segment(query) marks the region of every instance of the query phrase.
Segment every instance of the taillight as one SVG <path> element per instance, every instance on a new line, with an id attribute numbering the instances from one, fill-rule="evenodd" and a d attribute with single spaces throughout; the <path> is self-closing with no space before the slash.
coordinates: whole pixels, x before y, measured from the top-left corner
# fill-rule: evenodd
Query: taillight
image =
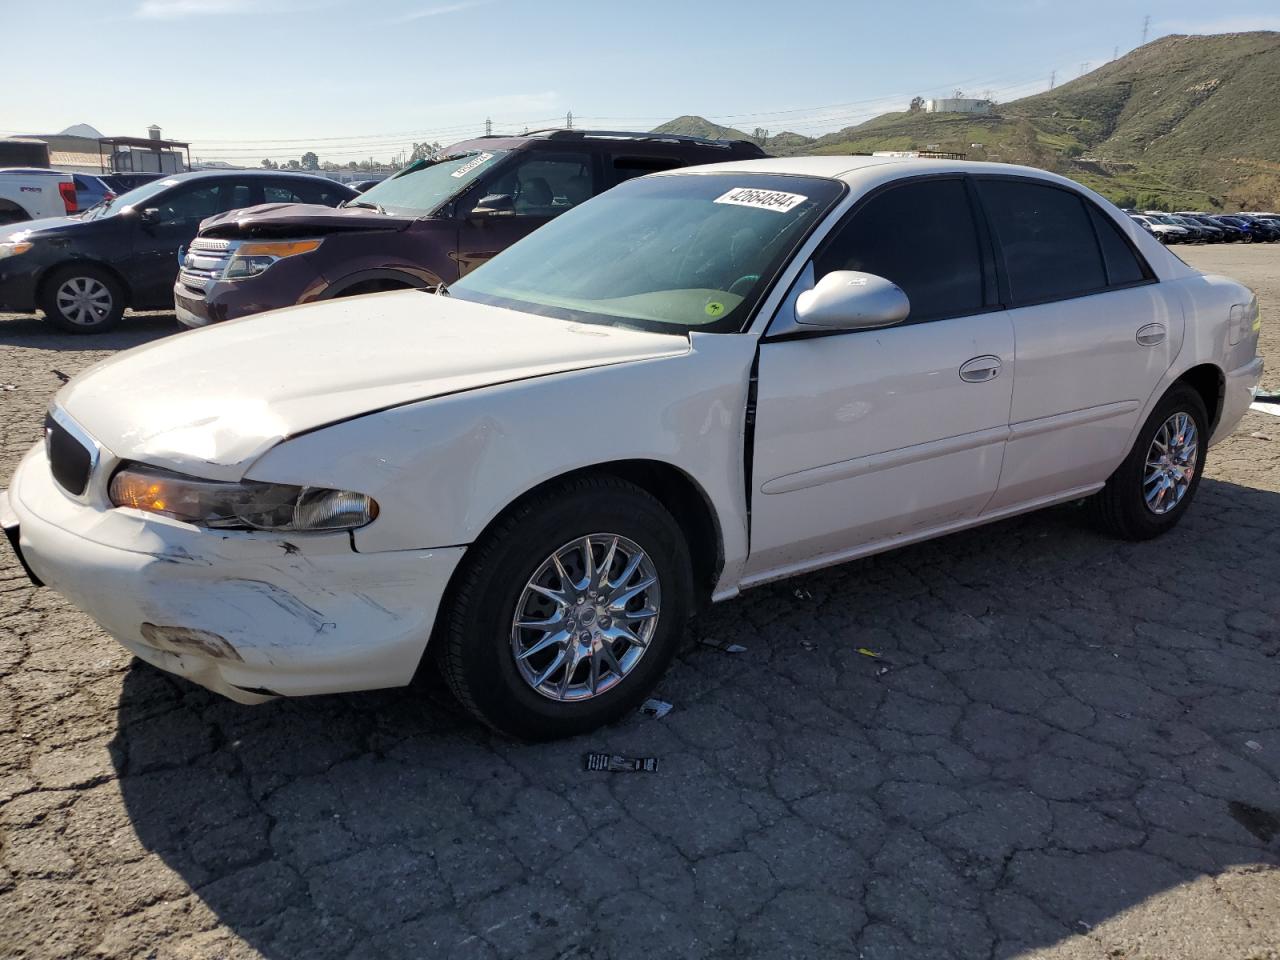
<path id="1" fill-rule="evenodd" d="M 70 182 L 59 182 L 58 186 L 59 192 L 64 203 L 66 213 L 69 214 L 77 212 L 77 201 L 74 183 Z"/>

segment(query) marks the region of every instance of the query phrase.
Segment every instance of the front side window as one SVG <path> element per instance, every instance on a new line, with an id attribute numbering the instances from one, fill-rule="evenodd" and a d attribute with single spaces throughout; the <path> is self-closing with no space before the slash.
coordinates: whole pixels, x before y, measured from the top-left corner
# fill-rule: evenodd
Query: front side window
<path id="1" fill-rule="evenodd" d="M 674 333 L 692 330 L 733 331 L 741 329 L 755 305 L 798 246 L 846 190 L 839 181 L 811 177 L 733 173 L 660 175 L 628 182 L 558 217 L 457 281 L 448 290 L 453 296 L 535 314 L 592 323 L 612 323 Z"/>
<path id="2" fill-rule="evenodd" d="M 156 203 L 157 213 L 156 222 L 197 221 L 229 209 L 223 202 L 223 196 L 228 193 L 221 184 L 209 184 L 205 185 L 194 185 L 185 189 L 176 190 L 159 198 Z"/>
<path id="3" fill-rule="evenodd" d="M 485 196 L 499 195 L 511 198 L 514 214 L 518 216 L 551 218 L 591 198 L 593 191 L 592 156 L 585 153 L 558 153 L 528 152 L 485 185 L 482 191 Z"/>
<path id="4" fill-rule="evenodd" d="M 351 205 L 379 206 L 390 214 L 420 217 L 431 215 L 481 177 L 489 173 L 509 151 L 495 150 L 470 150 L 416 161 L 397 174 L 372 187 L 362 195 L 349 201 Z"/>
<path id="5" fill-rule="evenodd" d="M 1002 253 L 1013 305 L 1025 305 L 1084 295 L 1105 289 L 1107 283 L 1103 259 L 1083 198 L 1071 191 L 1037 183 L 1017 180 L 979 180 L 979 186 L 998 247 Z"/>
<path id="6" fill-rule="evenodd" d="M 958 179 L 940 179 L 903 183 L 874 196 L 855 211 L 815 259 L 815 280 L 834 270 L 862 271 L 889 279 L 903 289 L 910 302 L 910 321 L 920 321 L 974 313 L 984 306 L 983 275 L 977 230 L 964 182 Z"/>
<path id="7" fill-rule="evenodd" d="M 608 158 L 606 162 L 608 187 L 614 186 L 633 178 L 667 170 L 678 169 L 686 164 L 682 161 L 675 158 L 656 156 L 639 156 L 615 155 Z"/>

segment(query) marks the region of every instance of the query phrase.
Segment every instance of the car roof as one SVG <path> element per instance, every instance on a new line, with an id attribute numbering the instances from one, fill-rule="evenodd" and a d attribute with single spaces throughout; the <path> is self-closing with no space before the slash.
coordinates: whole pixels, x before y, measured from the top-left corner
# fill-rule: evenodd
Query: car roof
<path id="1" fill-rule="evenodd" d="M 895 179 L 903 177 L 947 173 L 961 173 L 975 175 L 1025 176 L 1065 185 L 1078 190 L 1082 185 L 1042 169 L 1010 164 L 964 160 L 858 155 L 771 158 L 730 161 L 689 167 L 662 173 L 661 176 L 733 172 L 813 176 L 842 180 L 853 185 L 862 185 L 870 177 L 877 179 Z"/>
<path id="2" fill-rule="evenodd" d="M 293 178 L 313 180 L 322 180 L 333 184 L 340 182 L 314 173 L 302 171 L 264 170 L 242 169 L 240 170 L 210 170 L 192 171 L 168 175 L 161 175 L 161 179 L 169 179 L 187 181 L 232 177 L 239 178 L 247 176 L 253 178 L 271 177 L 276 178 Z M 122 171 L 123 174 L 131 171 Z"/>

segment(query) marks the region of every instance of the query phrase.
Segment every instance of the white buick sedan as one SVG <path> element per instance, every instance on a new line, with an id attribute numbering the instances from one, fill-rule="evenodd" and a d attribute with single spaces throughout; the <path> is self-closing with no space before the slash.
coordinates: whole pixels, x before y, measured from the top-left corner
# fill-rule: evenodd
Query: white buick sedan
<path id="1" fill-rule="evenodd" d="M 31 574 L 85 610 L 140 658 L 240 701 L 406 685 L 431 651 L 464 706 L 511 736 L 540 739 L 584 731 L 635 708 L 668 666 L 690 613 L 754 585 L 1085 496 L 1110 531 L 1133 540 L 1154 537 L 1176 524 L 1194 499 L 1209 446 L 1229 433 L 1249 404 L 1261 371 L 1256 298 L 1240 283 L 1191 269 L 1099 196 L 1060 176 L 1007 165 L 832 156 L 728 163 L 642 177 L 571 210 L 437 295 L 411 290 L 303 306 L 181 335 L 118 355 L 69 382 L 50 405 L 45 442 L 29 451 L 3 498 L 3 522 Z"/>

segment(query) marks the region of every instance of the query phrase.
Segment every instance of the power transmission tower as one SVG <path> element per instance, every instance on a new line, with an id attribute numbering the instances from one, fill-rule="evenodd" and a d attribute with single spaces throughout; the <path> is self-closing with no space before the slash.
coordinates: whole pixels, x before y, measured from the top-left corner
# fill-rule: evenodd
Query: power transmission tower
<path id="1" fill-rule="evenodd" d="M 1091 63 L 1086 61 L 1080 64 L 1080 76 L 1083 76 Z"/>
<path id="2" fill-rule="evenodd" d="M 492 122 L 490 118 L 486 118 L 485 123 L 485 136 L 492 136 Z"/>
<path id="3" fill-rule="evenodd" d="M 1113 51 L 1113 60 L 1118 59 L 1118 51 L 1119 49 L 1117 44 Z"/>
<path id="4" fill-rule="evenodd" d="M 1051 72 L 1049 84 L 1049 89 L 1051 90 L 1055 88 L 1056 82 L 1056 70 Z"/>
<path id="5" fill-rule="evenodd" d="M 1151 17 L 1149 15 L 1144 16 L 1142 36 L 1142 43 L 1144 46 L 1147 42 Z"/>
<path id="6" fill-rule="evenodd" d="M 573 130 L 573 116 L 571 111 L 568 111 L 566 115 L 566 129 Z"/>

